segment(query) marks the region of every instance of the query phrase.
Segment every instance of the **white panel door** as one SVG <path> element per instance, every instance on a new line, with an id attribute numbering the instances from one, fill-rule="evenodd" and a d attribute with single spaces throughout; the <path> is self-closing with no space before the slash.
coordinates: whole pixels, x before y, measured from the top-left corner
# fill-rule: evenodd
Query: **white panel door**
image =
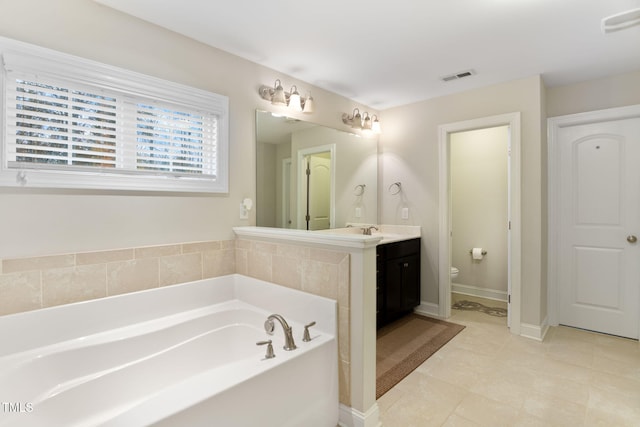
<path id="1" fill-rule="evenodd" d="M 559 189 L 558 281 L 558 319 L 561 324 L 637 339 L 639 331 L 640 287 L 640 244 L 637 239 L 640 234 L 640 118 L 633 118 L 559 127 L 557 137 L 560 158 Z"/>

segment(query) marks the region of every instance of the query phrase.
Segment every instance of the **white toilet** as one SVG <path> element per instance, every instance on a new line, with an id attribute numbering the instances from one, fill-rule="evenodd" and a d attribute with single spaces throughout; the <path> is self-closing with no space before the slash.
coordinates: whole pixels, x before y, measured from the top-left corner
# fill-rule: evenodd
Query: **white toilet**
<path id="1" fill-rule="evenodd" d="M 459 273 L 459 269 L 455 267 L 452 266 L 451 269 L 450 274 L 450 278 L 452 282 L 457 278 Z"/>

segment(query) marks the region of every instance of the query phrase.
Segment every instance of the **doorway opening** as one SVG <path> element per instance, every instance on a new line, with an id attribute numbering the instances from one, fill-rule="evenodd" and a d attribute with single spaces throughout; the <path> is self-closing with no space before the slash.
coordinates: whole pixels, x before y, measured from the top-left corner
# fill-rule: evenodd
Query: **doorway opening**
<path id="1" fill-rule="evenodd" d="M 520 113 L 507 114 L 448 124 L 439 126 L 440 176 L 440 198 L 439 275 L 439 316 L 445 319 L 451 317 L 451 300 L 452 284 L 451 280 L 453 224 L 451 163 L 452 159 L 452 135 L 464 132 L 506 127 L 508 143 L 507 172 L 507 207 L 506 220 L 503 226 L 507 234 L 506 256 L 507 260 L 507 288 L 506 295 L 508 311 L 508 324 L 512 333 L 520 335 L 520 255 L 521 251 L 520 234 Z M 473 259 L 473 247 L 456 249 L 467 252 L 468 259 Z"/>
<path id="2" fill-rule="evenodd" d="M 474 309 L 500 317 L 507 316 L 508 288 L 508 148 L 508 125 L 451 133 L 449 140 L 450 147 L 451 237 L 451 268 L 452 308 L 468 310 Z"/>

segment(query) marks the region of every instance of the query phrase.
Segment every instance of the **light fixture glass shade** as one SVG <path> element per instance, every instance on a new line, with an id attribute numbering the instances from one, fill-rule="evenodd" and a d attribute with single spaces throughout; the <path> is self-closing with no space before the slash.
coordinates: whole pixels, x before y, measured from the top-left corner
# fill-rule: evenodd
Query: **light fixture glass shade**
<path id="1" fill-rule="evenodd" d="M 370 131 L 372 128 L 372 122 L 370 117 L 368 113 L 366 112 L 365 111 L 363 120 L 362 125 L 363 130 L 365 130 Z"/>
<path id="2" fill-rule="evenodd" d="M 291 90 L 291 94 L 289 98 L 289 107 L 295 111 L 299 112 L 303 110 L 302 107 L 301 99 L 300 95 L 297 90 L 297 87 L 294 85 Z"/>
<path id="3" fill-rule="evenodd" d="M 313 113 L 314 111 L 314 102 L 313 98 L 309 95 L 306 99 L 304 103 L 303 113 Z"/>
<path id="4" fill-rule="evenodd" d="M 373 115 L 372 124 L 371 129 L 373 133 L 380 134 L 381 132 L 381 128 L 379 120 L 376 115 Z"/>
<path id="5" fill-rule="evenodd" d="M 272 105 L 285 106 L 287 105 L 285 94 L 284 90 L 280 82 L 280 80 L 276 80 L 274 92 L 272 96 L 271 101 Z"/>
<path id="6" fill-rule="evenodd" d="M 362 117 L 357 107 L 354 111 L 351 127 L 354 128 L 361 129 L 362 127 Z"/>

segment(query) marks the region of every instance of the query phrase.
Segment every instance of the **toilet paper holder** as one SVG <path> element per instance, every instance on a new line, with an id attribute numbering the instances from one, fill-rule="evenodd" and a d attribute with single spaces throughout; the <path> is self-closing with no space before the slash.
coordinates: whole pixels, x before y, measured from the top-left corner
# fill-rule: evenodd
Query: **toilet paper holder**
<path id="1" fill-rule="evenodd" d="M 487 254 L 487 251 L 486 250 L 482 250 L 481 253 L 483 256 Z M 469 252 L 471 254 L 473 254 L 473 249 L 470 249 Z"/>

